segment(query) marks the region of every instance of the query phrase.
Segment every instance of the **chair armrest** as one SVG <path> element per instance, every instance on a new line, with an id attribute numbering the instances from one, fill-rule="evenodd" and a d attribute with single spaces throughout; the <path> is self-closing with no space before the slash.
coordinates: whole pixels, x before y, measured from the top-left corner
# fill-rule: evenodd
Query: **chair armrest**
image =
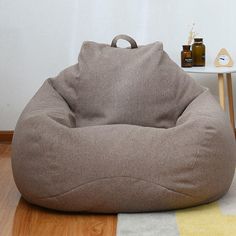
<path id="1" fill-rule="evenodd" d="M 47 79 L 31 100 L 27 105 L 21 115 L 18 122 L 19 123 L 24 120 L 37 116 L 46 116 L 56 121 L 61 124 L 71 128 L 76 126 L 76 124 L 74 114 L 71 110 L 69 106 L 66 102 L 53 87 L 51 82 L 50 79 Z"/>
<path id="2" fill-rule="evenodd" d="M 176 125 L 179 125 L 187 121 L 202 117 L 208 119 L 212 119 L 222 121 L 222 120 L 230 125 L 229 121 L 225 113 L 221 108 L 219 104 L 211 94 L 207 88 L 206 90 L 192 101 L 187 107 L 182 114 L 178 119 Z"/>

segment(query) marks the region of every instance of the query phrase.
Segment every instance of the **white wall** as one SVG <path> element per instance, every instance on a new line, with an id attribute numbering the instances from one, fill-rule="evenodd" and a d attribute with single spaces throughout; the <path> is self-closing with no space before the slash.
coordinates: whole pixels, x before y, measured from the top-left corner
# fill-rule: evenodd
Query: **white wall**
<path id="1" fill-rule="evenodd" d="M 121 0 L 117 1 L 111 0 L 45 0 L 37 1 L 23 0 L 19 1 L 11 0 L 0 0 L 0 130 L 9 130 L 14 129 L 17 120 L 23 108 L 45 79 L 56 75 L 59 71 L 76 62 L 82 41 L 89 40 L 109 43 L 116 34 L 124 33 L 133 36 L 139 44 L 144 44 L 159 40 L 164 42 L 165 49 L 175 61 L 179 61 L 181 47 L 186 41 L 192 22 L 196 22 L 196 29 L 204 39 L 207 47 L 207 56 L 208 64 L 211 64 L 220 47 L 228 48 L 236 63 L 236 16 L 235 12 L 236 6 L 236 0 L 200 0 L 196 1 L 186 0 Z M 201 78 L 195 77 L 202 84 L 209 87 L 213 93 L 217 96 L 217 80 L 212 76 L 205 76 Z M 234 83 L 235 99 L 236 105 L 236 83 Z"/>

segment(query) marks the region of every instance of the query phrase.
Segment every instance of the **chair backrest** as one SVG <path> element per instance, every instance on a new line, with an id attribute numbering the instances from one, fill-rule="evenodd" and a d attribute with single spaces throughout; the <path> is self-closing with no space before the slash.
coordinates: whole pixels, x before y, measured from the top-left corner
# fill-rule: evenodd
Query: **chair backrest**
<path id="1" fill-rule="evenodd" d="M 84 42 L 80 52 L 77 64 L 61 72 L 56 78 L 52 80 L 54 87 L 68 103 L 71 108 L 76 114 L 77 126 L 83 127 L 84 126 L 114 124 L 129 124 L 156 127 L 169 128 L 175 126 L 176 120 L 190 102 L 198 95 L 203 92 L 203 88 L 192 79 L 177 65 L 172 61 L 164 50 L 162 43 L 157 42 L 143 46 L 138 46 L 136 42 L 128 36 L 122 35 L 114 38 L 111 45 L 92 42 Z M 131 48 L 117 48 L 117 39 L 124 39 L 130 41 Z"/>

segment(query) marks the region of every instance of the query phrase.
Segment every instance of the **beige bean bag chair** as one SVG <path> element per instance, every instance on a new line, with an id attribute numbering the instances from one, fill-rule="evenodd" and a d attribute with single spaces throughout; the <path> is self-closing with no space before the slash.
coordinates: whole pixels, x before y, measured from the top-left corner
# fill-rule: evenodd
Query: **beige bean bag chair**
<path id="1" fill-rule="evenodd" d="M 228 191 L 234 174 L 236 158 L 235 141 L 233 131 L 225 114 L 207 89 L 201 87 L 170 59 L 163 49 L 162 44 L 158 42 L 144 46 L 137 46 L 136 42 L 127 36 L 120 35 L 113 40 L 112 45 L 85 42 L 82 47 L 77 64 L 63 71 L 55 78 L 46 80 L 42 86 L 23 111 L 16 126 L 13 142 L 12 166 L 15 182 L 23 197 L 31 203 L 45 207 L 65 211 L 79 211 L 108 213 L 121 212 L 141 212 L 167 210 L 195 206 L 213 201 L 221 197 Z M 127 39 L 131 44 L 131 48 L 117 48 L 116 43 L 119 38 Z"/>

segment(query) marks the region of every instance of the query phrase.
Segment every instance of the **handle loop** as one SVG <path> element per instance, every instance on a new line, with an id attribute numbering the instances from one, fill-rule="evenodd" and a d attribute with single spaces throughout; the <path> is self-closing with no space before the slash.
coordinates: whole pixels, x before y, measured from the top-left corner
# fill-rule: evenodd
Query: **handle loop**
<path id="1" fill-rule="evenodd" d="M 129 42 L 131 46 L 131 49 L 138 48 L 136 41 L 132 38 L 130 36 L 121 34 L 122 35 L 118 35 L 112 40 L 111 47 L 117 47 L 117 42 L 120 38 L 121 39 L 125 40 Z"/>

